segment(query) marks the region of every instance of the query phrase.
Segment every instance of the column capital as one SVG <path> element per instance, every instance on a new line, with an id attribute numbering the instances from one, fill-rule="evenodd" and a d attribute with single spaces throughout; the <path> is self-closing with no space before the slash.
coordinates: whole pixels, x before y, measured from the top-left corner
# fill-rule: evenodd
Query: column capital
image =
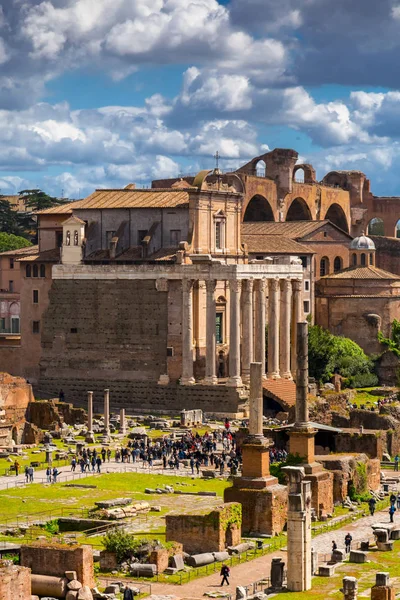
<path id="1" fill-rule="evenodd" d="M 244 281 L 246 291 L 250 293 L 253 291 L 254 285 L 254 280 L 253 278 L 249 278 L 249 279 L 242 280 Z"/>
<path id="2" fill-rule="evenodd" d="M 262 279 L 255 279 L 254 282 L 254 289 L 258 291 L 265 294 L 266 290 L 266 281 L 268 281 L 264 278 L 260 278 Z"/>
<path id="3" fill-rule="evenodd" d="M 289 278 L 282 280 L 282 288 L 284 292 L 290 292 L 292 289 L 292 280 Z"/>
<path id="4" fill-rule="evenodd" d="M 301 292 L 302 286 L 302 279 L 292 279 L 292 284 L 293 290 L 297 292 Z"/>
<path id="5" fill-rule="evenodd" d="M 269 280 L 269 283 L 271 291 L 276 292 L 280 289 L 280 281 L 278 278 L 274 278 Z"/>
<path id="6" fill-rule="evenodd" d="M 207 280 L 205 280 L 205 283 L 207 294 L 213 294 L 215 291 L 217 280 L 211 279 Z"/>
<path id="7" fill-rule="evenodd" d="M 231 291 L 238 293 L 241 291 L 242 283 L 242 281 L 238 279 L 231 279 L 233 280 L 229 280 L 229 287 Z"/>
<path id="8" fill-rule="evenodd" d="M 186 278 L 183 278 L 182 281 L 182 288 L 183 292 L 188 293 L 192 290 L 195 280 Z"/>

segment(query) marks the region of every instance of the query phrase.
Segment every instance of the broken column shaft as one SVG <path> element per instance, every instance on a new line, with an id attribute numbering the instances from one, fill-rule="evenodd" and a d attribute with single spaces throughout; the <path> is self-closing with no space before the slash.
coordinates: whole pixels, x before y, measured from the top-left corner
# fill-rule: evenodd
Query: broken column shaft
<path id="1" fill-rule="evenodd" d="M 252 437 L 263 437 L 263 392 L 262 379 L 263 367 L 262 363 L 250 363 L 250 397 L 249 434 Z"/>
<path id="2" fill-rule="evenodd" d="M 297 363 L 296 386 L 295 422 L 296 426 L 308 423 L 309 419 L 309 415 L 307 395 L 308 395 L 308 322 L 299 322 L 297 325 Z"/>

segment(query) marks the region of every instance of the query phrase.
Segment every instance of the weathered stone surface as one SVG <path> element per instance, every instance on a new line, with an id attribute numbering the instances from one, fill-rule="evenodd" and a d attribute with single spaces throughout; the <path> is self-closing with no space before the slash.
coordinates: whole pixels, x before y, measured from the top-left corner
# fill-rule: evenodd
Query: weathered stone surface
<path id="1" fill-rule="evenodd" d="M 193 555 L 187 558 L 187 564 L 192 567 L 198 567 L 213 563 L 215 561 L 214 556 L 212 553 L 203 553 L 201 554 Z"/>
<path id="2" fill-rule="evenodd" d="M 367 555 L 366 553 L 361 551 L 351 550 L 350 553 L 349 560 L 350 562 L 359 563 L 363 563 L 367 562 Z"/>
<path id="3" fill-rule="evenodd" d="M 185 567 L 183 558 L 182 554 L 178 554 L 171 557 L 171 566 L 179 571 L 182 570 L 184 570 Z"/>
<path id="4" fill-rule="evenodd" d="M 65 573 L 65 577 L 70 581 L 75 580 L 77 579 L 77 575 L 76 571 L 66 571 Z"/>
<path id="5" fill-rule="evenodd" d="M 115 594 L 119 593 L 120 589 L 120 585 L 118 584 L 111 584 L 107 586 L 104 591 L 107 594 Z"/>
<path id="6" fill-rule="evenodd" d="M 65 600 L 77 600 L 78 595 L 78 591 L 69 590 L 66 595 Z"/>
<path id="7" fill-rule="evenodd" d="M 89 586 L 83 586 L 78 592 L 77 600 L 93 600 L 93 596 L 91 590 Z"/>
<path id="8" fill-rule="evenodd" d="M 346 551 L 343 549 L 337 549 L 333 551 L 332 550 L 332 554 L 331 558 L 332 562 L 337 563 L 342 562 L 345 560 L 346 556 Z"/>
<path id="9" fill-rule="evenodd" d="M 228 552 L 230 555 L 235 554 L 240 554 L 247 551 L 255 548 L 255 544 L 252 542 L 245 542 L 247 543 L 242 543 L 235 546 L 229 546 L 228 548 Z"/>
<path id="10" fill-rule="evenodd" d="M 319 567 L 319 571 L 318 573 L 320 577 L 332 577 L 335 573 L 335 565 L 325 565 Z"/>
<path id="11" fill-rule="evenodd" d="M 230 556 L 229 552 L 225 551 L 221 552 L 214 552 L 212 553 L 216 562 L 222 562 L 227 560 L 231 557 Z"/>
<path id="12" fill-rule="evenodd" d="M 31 574 L 31 589 L 32 593 L 40 596 L 53 595 L 59 598 L 64 598 L 67 592 L 67 584 L 68 582 L 66 578 L 33 574 Z"/>
<path id="13" fill-rule="evenodd" d="M 78 581 L 76 579 L 74 580 L 68 582 L 67 586 L 69 590 L 77 591 L 82 588 L 82 584 Z"/>
<path id="14" fill-rule="evenodd" d="M 135 564 L 131 566 L 131 574 L 135 576 L 149 577 L 153 577 L 157 574 L 157 570 L 156 565 L 152 564 Z"/>
<path id="15" fill-rule="evenodd" d="M 112 508 L 118 506 L 123 506 L 128 505 L 132 503 L 132 498 L 118 498 L 111 500 L 107 500 L 95 502 L 95 505 L 99 508 L 107 508 L 105 509 Z"/>

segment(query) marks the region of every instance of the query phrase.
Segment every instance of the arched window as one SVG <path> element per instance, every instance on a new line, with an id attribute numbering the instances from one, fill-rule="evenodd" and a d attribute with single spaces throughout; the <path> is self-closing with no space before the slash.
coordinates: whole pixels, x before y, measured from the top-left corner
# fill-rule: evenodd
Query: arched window
<path id="1" fill-rule="evenodd" d="M 26 277 L 31 277 L 31 266 L 32 265 L 28 264 L 26 266 Z"/>
<path id="2" fill-rule="evenodd" d="M 266 173 L 266 163 L 263 161 L 265 160 L 260 160 L 256 163 L 255 167 L 256 171 L 256 176 L 261 177 L 265 177 Z"/>
<path id="3" fill-rule="evenodd" d="M 305 179 L 305 174 L 304 169 L 300 167 L 300 168 L 297 169 L 294 174 L 294 178 L 295 182 L 302 183 L 304 183 Z"/>
<path id="4" fill-rule="evenodd" d="M 367 254 L 363 253 L 361 255 L 361 264 L 362 266 L 366 266 L 366 255 Z"/>
<path id="5" fill-rule="evenodd" d="M 40 266 L 40 277 L 46 278 L 44 277 L 46 277 L 46 273 L 45 266 L 46 265 L 42 264 Z"/>
<path id="6" fill-rule="evenodd" d="M 74 246 L 78 246 L 78 232 L 76 229 L 74 232 Z"/>
<path id="7" fill-rule="evenodd" d="M 320 262 L 320 277 L 322 277 L 328 274 L 329 274 L 329 260 L 327 257 L 323 257 Z"/>
<path id="8" fill-rule="evenodd" d="M 38 266 L 39 265 L 35 264 L 33 266 L 33 277 L 38 277 Z"/>
<path id="9" fill-rule="evenodd" d="M 376 217 L 370 220 L 368 227 L 368 235 L 383 236 L 385 235 L 384 230 L 384 223 L 382 219 Z"/>
<path id="10" fill-rule="evenodd" d="M 66 234 L 66 245 L 69 246 L 70 246 L 71 242 L 71 235 L 70 231 L 67 231 Z"/>
<path id="11" fill-rule="evenodd" d="M 337 256 L 334 260 L 334 273 L 335 273 L 339 272 L 342 268 L 342 260 L 341 258 Z"/>
<path id="12" fill-rule="evenodd" d="M 373 253 L 370 253 L 369 257 L 369 261 L 370 265 L 373 265 L 374 262 L 373 257 Z"/>
<path id="13" fill-rule="evenodd" d="M 352 265 L 355 266 L 357 265 L 357 257 L 356 253 L 353 253 L 352 256 Z"/>

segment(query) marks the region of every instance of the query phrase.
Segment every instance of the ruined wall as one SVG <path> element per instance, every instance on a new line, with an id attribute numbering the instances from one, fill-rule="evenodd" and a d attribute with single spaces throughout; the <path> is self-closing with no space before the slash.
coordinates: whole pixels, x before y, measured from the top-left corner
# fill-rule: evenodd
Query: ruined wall
<path id="1" fill-rule="evenodd" d="M 1 600 L 30 600 L 31 596 L 31 574 L 30 569 L 10 564 L 9 561 L 0 561 L 0 596 Z"/>
<path id="2" fill-rule="evenodd" d="M 238 412 L 238 405 L 243 402 L 236 389 L 225 386 L 209 386 L 205 385 L 187 386 L 182 386 L 175 384 L 164 385 L 148 382 L 138 382 L 119 380 L 96 379 L 52 378 L 42 377 L 40 384 L 41 392 L 46 392 L 51 396 L 56 396 L 60 388 L 64 390 L 66 400 L 79 407 L 87 409 L 87 390 L 94 391 L 94 411 L 103 413 L 103 405 L 104 389 L 110 388 L 110 408 L 112 412 L 117 412 L 124 407 L 128 412 L 134 410 L 142 412 L 164 413 L 179 412 L 183 409 L 200 409 L 209 413 L 232 414 Z"/>
<path id="3" fill-rule="evenodd" d="M 166 515 L 166 542 L 177 541 L 183 545 L 183 550 L 188 553 L 193 554 L 205 552 L 215 552 L 222 551 L 228 546 L 240 544 L 241 536 L 241 524 L 242 518 L 241 505 L 235 502 L 225 504 L 206 514 L 178 515 Z"/>
<path id="4" fill-rule="evenodd" d="M 317 462 L 321 463 L 325 469 L 332 472 L 334 477 L 333 482 L 333 502 L 336 503 L 342 502 L 349 494 L 349 485 L 353 483 L 356 493 L 362 493 L 371 489 L 376 491 L 380 486 L 380 459 L 369 459 L 365 453 L 352 455 L 337 455 L 319 456 L 316 458 Z"/>
<path id="5" fill-rule="evenodd" d="M 157 291 L 154 280 L 113 280 L 54 280 L 50 293 L 50 304 L 44 316 L 42 339 L 41 379 L 58 378 L 61 388 L 71 380 L 84 379 L 91 381 L 106 379 L 109 383 L 104 387 L 111 387 L 112 381 L 157 381 L 160 374 L 166 373 L 167 321 L 167 292 Z"/>
<path id="6" fill-rule="evenodd" d="M 1 429 L 0 436 L 0 443 L 8 445 L 12 439 L 17 443 L 21 443 L 24 429 L 27 410 L 29 404 L 33 399 L 32 387 L 23 378 L 10 376 L 8 373 L 0 373 L 0 419 L 4 420 L 4 425 Z"/>
<path id="7" fill-rule="evenodd" d="M 365 433 L 361 434 L 354 432 L 349 432 L 343 431 L 340 433 L 336 433 L 334 437 L 335 447 L 335 453 L 358 453 L 363 452 L 371 458 L 379 458 L 381 461 L 384 449 L 384 445 L 382 436 L 372 433 Z"/>
<path id="8" fill-rule="evenodd" d="M 282 532 L 285 526 L 287 518 L 287 486 L 278 484 L 262 489 L 244 489 L 234 486 L 225 489 L 224 494 L 224 500 L 227 502 L 240 502 L 242 506 L 242 535 L 248 534 L 254 532 L 270 535 L 276 535 Z"/>
<path id="9" fill-rule="evenodd" d="M 0 370 L 15 376 L 22 376 L 21 357 L 21 346 L 10 346 L 0 345 Z"/>
<path id="10" fill-rule="evenodd" d="M 93 550 L 91 546 L 75 546 L 49 545 L 33 544 L 21 546 L 20 559 L 20 564 L 30 568 L 33 574 L 64 577 L 65 571 L 76 571 L 78 580 L 85 586 L 94 587 Z"/>
<path id="11" fill-rule="evenodd" d="M 49 400 L 39 401 L 37 400 L 30 403 L 28 410 L 28 419 L 30 423 L 42 429 L 47 429 L 55 423 L 60 425 L 63 422 L 69 425 L 80 424 L 85 424 L 85 411 L 81 408 L 75 408 L 71 403 L 59 402 L 55 400 Z"/>

